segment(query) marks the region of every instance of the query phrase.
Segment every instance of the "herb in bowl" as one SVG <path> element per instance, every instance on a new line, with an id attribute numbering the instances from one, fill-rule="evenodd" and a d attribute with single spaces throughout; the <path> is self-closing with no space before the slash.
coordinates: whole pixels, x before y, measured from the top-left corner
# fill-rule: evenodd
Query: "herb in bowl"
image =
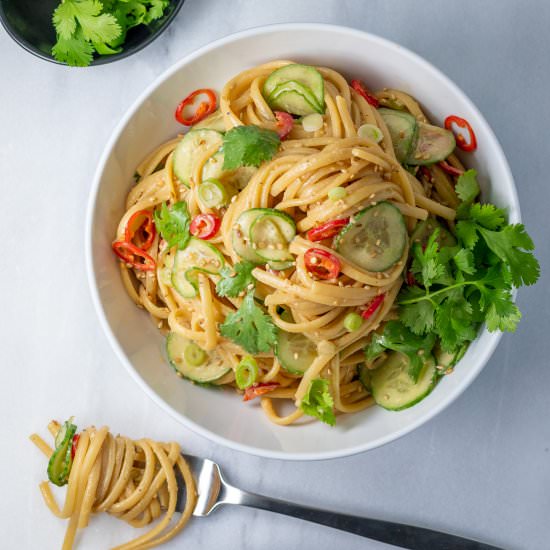
<path id="1" fill-rule="evenodd" d="M 52 50 L 52 55 L 56 60 L 72 66 L 89 66 L 95 54 L 104 55 L 110 55 L 122 52 L 128 30 L 141 24 L 148 25 L 155 20 L 160 19 L 169 5 L 169 0 L 63 0 L 55 10 L 53 14 L 53 22 L 57 36 L 57 41 Z"/>

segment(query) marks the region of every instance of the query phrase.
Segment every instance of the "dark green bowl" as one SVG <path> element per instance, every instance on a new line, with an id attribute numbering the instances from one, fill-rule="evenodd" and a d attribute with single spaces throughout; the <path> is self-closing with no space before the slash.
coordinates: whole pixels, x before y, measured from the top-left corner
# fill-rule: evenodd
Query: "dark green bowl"
<path id="1" fill-rule="evenodd" d="M 52 57 L 51 50 L 56 41 L 56 36 L 52 21 L 53 10 L 59 5 L 60 0 L 0 0 L 0 19 L 8 34 L 22 47 L 36 56 L 51 62 L 61 64 Z M 91 65 L 99 65 L 113 62 L 131 55 L 142 49 L 158 37 L 168 26 L 182 7 L 184 0 L 172 0 L 164 16 L 147 26 L 140 25 L 129 30 L 121 53 L 111 55 L 99 56 L 94 59 Z"/>

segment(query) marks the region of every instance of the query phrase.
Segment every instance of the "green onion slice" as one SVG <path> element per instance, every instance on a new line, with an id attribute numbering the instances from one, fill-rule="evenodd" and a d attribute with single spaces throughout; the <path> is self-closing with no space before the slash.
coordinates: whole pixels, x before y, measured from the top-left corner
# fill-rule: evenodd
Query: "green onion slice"
<path id="1" fill-rule="evenodd" d="M 259 370 L 257 362 L 252 356 L 248 355 L 241 360 L 236 369 L 235 376 L 236 383 L 239 389 L 245 389 L 253 385 L 257 380 L 259 374 Z"/>

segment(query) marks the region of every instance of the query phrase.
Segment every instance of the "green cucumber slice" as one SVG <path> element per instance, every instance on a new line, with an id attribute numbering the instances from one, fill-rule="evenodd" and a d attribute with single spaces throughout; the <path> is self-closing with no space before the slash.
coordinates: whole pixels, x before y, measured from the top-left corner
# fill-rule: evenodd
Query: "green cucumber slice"
<path id="1" fill-rule="evenodd" d="M 251 230 L 253 225 L 257 219 L 263 216 L 271 216 L 271 220 L 276 220 L 277 230 L 291 239 L 295 236 L 296 227 L 293 219 L 285 213 L 275 209 L 265 208 L 254 208 L 245 211 L 237 219 L 232 229 L 232 242 L 234 250 L 241 258 L 258 264 L 269 263 L 272 268 L 276 270 L 283 270 L 293 265 L 292 255 L 288 253 L 288 240 L 283 250 L 285 253 L 281 255 L 281 250 L 263 250 L 261 254 L 257 247 L 260 241 L 252 241 L 251 236 Z M 258 234 L 262 235 L 265 228 L 261 229 L 264 224 L 260 224 Z M 261 238 L 267 239 L 267 231 L 266 236 Z"/>
<path id="2" fill-rule="evenodd" d="M 209 179 L 204 181 L 199 185 L 197 190 L 199 199 L 203 205 L 209 208 L 219 208 L 227 204 L 229 197 L 226 187 L 218 180 L 214 179 Z"/>
<path id="3" fill-rule="evenodd" d="M 440 345 L 436 345 L 434 349 L 434 356 L 438 367 L 442 367 L 444 368 L 438 369 L 443 375 L 445 370 L 456 365 L 465 354 L 468 348 L 468 344 L 462 344 L 455 352 L 451 353 L 447 352 L 442 349 Z"/>
<path id="4" fill-rule="evenodd" d="M 311 114 L 324 114 L 324 108 L 318 104 L 314 96 L 309 89 L 297 82 L 293 81 L 289 81 L 280 85 L 271 93 L 267 99 L 268 104 L 274 109 L 281 110 L 297 115 L 303 116 Z"/>
<path id="5" fill-rule="evenodd" d="M 64 486 L 68 481 L 72 464 L 72 458 L 71 453 L 72 441 L 77 429 L 76 425 L 72 424 L 71 420 L 64 423 L 55 439 L 56 448 L 50 458 L 47 469 L 48 477 L 51 482 L 58 486 Z"/>
<path id="6" fill-rule="evenodd" d="M 208 352 L 199 347 L 196 343 L 174 332 L 170 332 L 166 339 L 166 350 L 170 364 L 178 374 L 186 378 L 195 382 L 202 383 L 212 382 L 219 379 L 230 371 L 230 367 L 224 365 L 223 359 L 216 350 Z M 200 356 L 200 360 L 196 359 Z"/>
<path id="7" fill-rule="evenodd" d="M 223 136 L 219 131 L 208 129 L 193 129 L 188 132 L 178 144 L 174 150 L 173 163 L 173 169 L 176 176 L 183 184 L 189 186 L 191 177 L 195 167 L 196 158 L 212 147 L 217 145 L 221 147 L 223 143 Z M 208 160 L 202 170 L 202 179 L 219 179 L 223 173 L 223 154 L 220 150 Z"/>
<path id="8" fill-rule="evenodd" d="M 415 117 L 409 113 L 381 107 L 378 111 L 387 125 L 398 161 L 410 165 L 424 165 L 433 164 L 446 158 L 455 150 L 456 142 L 452 132 L 443 128 L 417 121 Z"/>
<path id="9" fill-rule="evenodd" d="M 209 274 L 218 274 L 225 264 L 225 260 L 223 254 L 213 245 L 203 240 L 193 237 L 191 237 L 186 248 L 182 250 L 178 250 L 175 256 L 172 269 L 171 280 L 172 284 L 181 296 L 185 298 L 192 298 L 196 296 L 198 291 L 197 274 L 201 272 Z"/>
<path id="10" fill-rule="evenodd" d="M 439 234 L 436 240 L 440 249 L 444 247 L 451 247 L 457 244 L 456 238 L 435 218 L 430 217 L 422 221 L 417 224 L 411 236 L 411 242 L 413 243 L 417 242 L 423 245 L 426 245 L 430 237 L 436 229 L 439 229 Z"/>
<path id="11" fill-rule="evenodd" d="M 292 260 L 293 257 L 288 250 L 288 246 L 291 240 L 295 237 L 296 231 L 296 226 L 292 217 L 285 213 L 274 209 L 265 209 L 263 214 L 257 217 L 251 224 L 249 237 L 252 244 L 256 245 L 255 250 L 256 254 L 264 260 L 279 262 L 286 262 Z"/>
<path id="12" fill-rule="evenodd" d="M 436 126 L 419 122 L 418 125 L 418 136 L 415 148 L 408 156 L 406 163 L 410 165 L 423 165 L 432 164 L 444 160 L 454 151 L 456 144 L 455 138 L 452 132 Z"/>
<path id="13" fill-rule="evenodd" d="M 415 149 L 418 136 L 418 123 L 414 116 L 407 112 L 384 108 L 379 108 L 378 112 L 382 117 L 388 128 L 394 148 L 397 160 L 402 163 L 406 161 Z"/>
<path id="14" fill-rule="evenodd" d="M 226 127 L 224 121 L 222 112 L 218 109 L 210 115 L 198 123 L 193 126 L 193 130 L 198 129 L 208 129 L 223 133 L 226 131 Z"/>
<path id="15" fill-rule="evenodd" d="M 302 334 L 298 333 L 290 333 L 279 329 L 276 344 L 274 347 L 275 354 L 283 369 L 292 374 L 303 374 L 309 367 L 317 356 L 317 348 L 316 344 Z M 292 315 L 286 310 L 280 317 L 287 322 L 293 322 Z"/>
<path id="16" fill-rule="evenodd" d="M 355 215 L 354 219 L 340 232 L 335 242 L 335 248 L 343 257 L 368 271 L 375 272 L 385 271 L 394 265 L 402 257 L 407 241 L 407 231 L 403 216 L 397 207 L 385 201 L 366 208 Z"/>
<path id="17" fill-rule="evenodd" d="M 435 362 L 431 356 L 427 357 L 416 384 L 409 375 L 410 361 L 407 355 L 399 352 L 392 352 L 380 367 L 372 371 L 371 378 L 372 393 L 376 403 L 387 410 L 398 411 L 411 407 L 426 397 L 433 389 L 437 381 Z"/>
<path id="18" fill-rule="evenodd" d="M 250 240 L 250 228 L 255 220 L 264 213 L 264 209 L 258 208 L 254 208 L 245 211 L 238 217 L 232 229 L 232 244 L 235 251 L 241 258 L 258 264 L 265 262 L 255 251 Z"/>
<path id="19" fill-rule="evenodd" d="M 320 72 L 315 68 L 311 66 L 300 64 L 289 64 L 274 71 L 266 80 L 263 87 L 263 95 L 267 99 L 278 87 L 291 81 L 299 84 L 308 91 L 308 94 L 299 94 L 306 99 L 310 93 L 314 101 L 309 102 L 313 107 L 317 107 L 320 109 L 309 112 L 319 112 L 323 114 L 325 110 L 324 93 L 324 81 Z M 293 111 L 286 111 L 295 114 L 301 114 Z"/>

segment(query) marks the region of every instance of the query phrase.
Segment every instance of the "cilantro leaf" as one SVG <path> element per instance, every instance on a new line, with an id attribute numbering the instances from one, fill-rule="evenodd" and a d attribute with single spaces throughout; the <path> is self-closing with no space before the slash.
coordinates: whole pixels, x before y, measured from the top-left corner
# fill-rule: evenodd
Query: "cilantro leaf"
<path id="1" fill-rule="evenodd" d="M 220 334 L 224 337 L 230 339 L 249 353 L 253 354 L 270 351 L 277 338 L 277 329 L 270 316 L 265 314 L 255 303 L 252 289 L 246 295 L 239 309 L 235 312 L 228 315 L 223 324 L 219 326 Z"/>
<path id="2" fill-rule="evenodd" d="M 476 203 L 471 206 L 469 212 L 469 218 L 481 226 L 487 229 L 494 230 L 499 229 L 505 222 L 506 215 L 504 210 L 499 208 L 492 204 L 484 204 Z"/>
<path id="3" fill-rule="evenodd" d="M 497 289 L 485 295 L 489 305 L 486 314 L 486 324 L 489 331 L 495 331 L 497 330 L 514 332 L 521 318 L 521 313 L 513 301 L 510 291 L 505 289 Z"/>
<path id="4" fill-rule="evenodd" d="M 257 265 L 248 261 L 243 261 L 235 264 L 234 268 L 226 267 L 222 268 L 220 272 L 221 277 L 216 286 L 216 292 L 221 297 L 229 296 L 230 297 L 236 297 L 242 292 L 246 290 L 249 285 L 254 284 L 255 280 L 252 274 L 252 271 Z"/>
<path id="5" fill-rule="evenodd" d="M 79 30 L 73 37 L 65 38 L 59 37 L 52 49 L 52 55 L 59 61 L 72 66 L 86 66 L 90 64 L 93 58 L 94 47 L 86 40 L 84 38 Z"/>
<path id="6" fill-rule="evenodd" d="M 439 246 L 437 241 L 440 231 L 438 227 L 430 237 L 424 249 L 422 247 L 420 243 L 415 243 L 412 248 L 413 260 L 411 270 L 415 276 L 418 274 L 420 281 L 427 289 L 437 280 L 445 275 L 445 265 L 443 265 L 438 257 L 438 250 Z"/>
<path id="7" fill-rule="evenodd" d="M 188 244 L 190 237 L 189 229 L 190 223 L 190 216 L 186 202 L 177 202 L 169 208 L 164 202 L 159 210 L 154 211 L 154 220 L 156 228 L 167 243 L 169 247 L 176 246 L 180 249 L 184 249 Z"/>
<path id="8" fill-rule="evenodd" d="M 410 330 L 415 334 L 423 334 L 432 330 L 435 322 L 435 314 L 436 304 L 430 300 L 423 300 L 402 306 L 399 311 L 399 320 Z M 410 287 L 409 289 L 402 292 L 401 299 L 412 299 L 420 295 L 424 297 L 424 291 L 418 287 Z"/>
<path id="9" fill-rule="evenodd" d="M 471 203 L 481 191 L 477 182 L 477 171 L 471 168 L 459 177 L 456 184 L 455 189 L 457 196 L 465 203 Z"/>
<path id="10" fill-rule="evenodd" d="M 81 66 L 89 65 L 93 59 L 93 53 L 97 51 L 101 55 L 109 55 L 121 51 L 120 46 L 124 43 L 128 29 L 141 24 L 147 25 L 163 16 L 170 3 L 168 0 L 63 0 L 54 11 L 52 19 L 57 35 L 57 42 L 52 49 L 52 54 L 54 58 L 70 65 Z"/>
<path id="11" fill-rule="evenodd" d="M 473 249 L 477 242 L 479 238 L 477 231 L 477 227 L 474 221 L 468 220 L 462 220 L 457 223 L 455 228 L 457 236 L 464 244 L 468 249 Z"/>
<path id="12" fill-rule="evenodd" d="M 469 249 L 461 248 L 452 258 L 454 262 L 460 271 L 467 274 L 471 275 L 475 273 L 474 256 L 473 252 Z"/>
<path id="13" fill-rule="evenodd" d="M 402 322 L 391 320 L 386 323 L 381 334 L 375 332 L 372 336 L 371 341 L 365 349 L 366 358 L 371 361 L 377 357 L 383 350 L 388 349 L 406 354 L 410 360 L 410 369 L 409 374 L 413 380 L 417 380 L 424 364 L 423 357 L 430 354 L 435 344 L 435 336 L 432 332 L 426 336 L 418 336 L 412 333 Z"/>
<path id="14" fill-rule="evenodd" d="M 224 158 L 224 170 L 232 170 L 244 166 L 251 166 L 258 167 L 262 162 L 270 160 L 276 153 L 280 144 L 280 138 L 276 132 L 255 126 L 252 125 L 248 126 L 240 126 L 233 128 L 225 133 L 223 142 Z"/>
<path id="15" fill-rule="evenodd" d="M 464 343 L 468 342 L 476 338 L 478 327 L 473 318 L 473 306 L 463 297 L 463 288 L 441 302 L 436 312 L 436 332 L 441 341 L 441 347 L 446 351 L 453 352 Z"/>
<path id="16" fill-rule="evenodd" d="M 479 232 L 492 252 L 509 266 L 513 284 L 517 287 L 521 286 L 522 284 L 531 285 L 535 283 L 539 277 L 540 273 L 540 266 L 534 255 L 530 251 L 534 249 L 534 245 L 532 240 L 525 230 L 523 224 L 515 224 L 513 225 L 508 225 L 500 231 L 492 231 L 483 228 L 479 228 Z"/>
<path id="17" fill-rule="evenodd" d="M 333 408 L 334 402 L 329 390 L 329 380 L 318 378 L 312 380 L 306 393 L 302 399 L 299 407 L 308 415 L 313 416 L 334 427 L 336 421 Z"/>

